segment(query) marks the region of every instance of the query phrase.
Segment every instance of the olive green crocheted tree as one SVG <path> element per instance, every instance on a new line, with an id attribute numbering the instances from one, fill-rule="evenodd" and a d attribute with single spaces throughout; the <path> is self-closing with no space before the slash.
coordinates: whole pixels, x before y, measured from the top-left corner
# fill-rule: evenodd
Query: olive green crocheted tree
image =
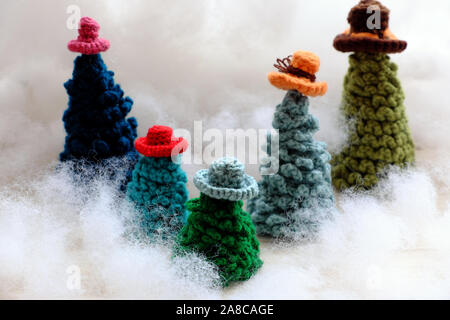
<path id="1" fill-rule="evenodd" d="M 212 198 L 202 193 L 199 198 L 188 201 L 187 210 L 191 212 L 186 225 L 179 234 L 175 248 L 176 253 L 191 251 L 200 253 L 217 266 L 219 271 L 223 286 L 228 286 L 231 282 L 248 280 L 264 264 L 259 257 L 259 243 L 255 234 L 255 229 L 249 214 L 242 209 L 243 201 L 231 201 Z"/>
<path id="2" fill-rule="evenodd" d="M 339 154 L 333 156 L 331 163 L 333 183 L 337 189 L 341 190 L 351 187 L 358 187 L 369 188 L 375 185 L 387 167 L 391 165 L 402 167 L 415 161 L 415 149 L 408 124 L 403 102 L 405 97 L 399 80 L 397 76 L 397 67 L 385 53 L 368 53 L 356 52 L 349 57 L 350 66 L 344 81 L 344 89 L 342 110 L 345 116 L 348 128 L 350 132 L 348 144 Z"/>

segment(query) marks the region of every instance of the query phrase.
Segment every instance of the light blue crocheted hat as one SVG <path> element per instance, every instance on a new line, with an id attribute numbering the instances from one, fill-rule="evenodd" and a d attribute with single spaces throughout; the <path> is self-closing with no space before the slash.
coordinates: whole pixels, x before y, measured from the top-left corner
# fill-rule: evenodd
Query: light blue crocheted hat
<path id="1" fill-rule="evenodd" d="M 202 193 L 212 198 L 232 201 L 236 201 L 250 199 L 258 195 L 258 186 L 255 179 L 244 172 L 245 166 L 235 158 L 223 158 L 214 161 L 210 166 L 209 169 L 204 169 L 197 172 L 194 177 L 194 184 Z"/>

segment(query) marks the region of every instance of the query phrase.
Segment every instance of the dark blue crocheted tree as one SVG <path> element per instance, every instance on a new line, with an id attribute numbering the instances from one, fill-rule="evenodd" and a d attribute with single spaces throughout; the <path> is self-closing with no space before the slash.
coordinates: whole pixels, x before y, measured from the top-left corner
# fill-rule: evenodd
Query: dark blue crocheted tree
<path id="1" fill-rule="evenodd" d="M 313 135 L 319 128 L 318 120 L 308 112 L 309 98 L 294 90 L 287 92 L 282 104 L 277 106 L 272 126 L 279 131 L 279 146 L 270 145 L 272 139 L 268 139 L 269 154 L 279 149 L 279 172 L 271 175 L 264 175 L 259 184 L 260 193 L 258 197 L 249 201 L 248 210 L 251 214 L 258 234 L 278 238 L 310 238 L 315 235 L 324 219 L 330 217 L 334 209 L 334 197 L 331 183 L 329 162 L 331 158 L 325 143 L 314 141 Z M 268 168 L 272 163 L 261 166 Z"/>
<path id="2" fill-rule="evenodd" d="M 82 178 L 89 178 L 96 173 L 96 168 L 104 169 L 108 159 L 119 157 L 126 159 L 126 164 L 122 167 L 127 174 L 127 180 L 131 179 L 131 172 L 139 157 L 134 147 L 134 141 L 137 136 L 137 122 L 135 118 L 126 118 L 132 107 L 133 102 L 129 97 L 125 97 L 120 85 L 114 83 L 114 73 L 108 70 L 99 54 L 87 55 L 83 54 L 75 59 L 74 65 L 73 78 L 67 81 L 64 85 L 69 96 L 68 108 L 65 112 L 63 118 L 65 129 L 67 133 L 64 150 L 60 155 L 60 161 L 73 161 L 76 172 L 90 172 Z M 113 169 L 110 173 L 112 178 L 117 175 Z M 85 170 L 87 165 L 90 170 Z M 125 190 L 124 185 L 120 189 Z"/>
<path id="3" fill-rule="evenodd" d="M 186 173 L 181 169 L 180 164 L 174 163 L 170 157 L 155 158 L 151 157 L 142 157 L 136 166 L 133 172 L 133 180 L 128 184 L 127 191 L 127 196 L 135 205 L 139 212 L 139 223 L 146 234 L 151 238 L 155 236 L 159 236 L 165 239 L 174 237 L 182 227 L 185 221 L 186 209 L 185 204 L 188 199 L 188 192 L 186 188 L 187 178 Z"/>

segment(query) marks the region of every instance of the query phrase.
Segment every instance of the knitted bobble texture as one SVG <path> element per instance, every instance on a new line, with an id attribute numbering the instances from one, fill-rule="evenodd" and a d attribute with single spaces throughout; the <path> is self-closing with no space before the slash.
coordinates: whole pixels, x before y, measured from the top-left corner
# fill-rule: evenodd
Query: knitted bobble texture
<path id="1" fill-rule="evenodd" d="M 340 190 L 352 187 L 372 188 L 378 181 L 380 176 L 387 166 L 392 165 L 403 167 L 415 161 L 415 149 L 405 112 L 404 102 L 404 94 L 397 76 L 397 67 L 386 54 L 355 53 L 349 57 L 350 66 L 344 81 L 343 110 L 350 132 L 348 144 L 339 154 L 333 156 L 332 165 L 333 185 Z"/>
<path id="2" fill-rule="evenodd" d="M 64 150 L 60 155 L 60 161 L 82 161 L 87 164 L 98 165 L 104 160 L 115 157 L 126 157 L 129 161 L 129 169 L 128 179 L 131 175 L 131 171 L 139 157 L 134 147 L 134 141 L 137 136 L 137 122 L 135 118 L 126 118 L 132 107 L 133 102 L 129 97 L 125 97 L 120 85 L 114 83 L 114 72 L 108 71 L 100 55 L 81 55 L 75 59 L 73 77 L 64 84 L 69 97 L 68 109 L 64 112 L 63 119 L 65 129 L 67 133 Z"/>
<path id="3" fill-rule="evenodd" d="M 127 188 L 127 196 L 135 205 L 138 210 L 140 223 L 145 233 L 150 237 L 158 235 L 164 238 L 170 238 L 174 237 L 184 224 L 186 210 L 185 204 L 188 199 L 188 192 L 186 188 L 187 178 L 185 173 L 181 168 L 179 164 L 172 162 L 171 158 L 158 158 L 142 157 L 136 166 L 133 172 L 133 177 Z"/>
<path id="4" fill-rule="evenodd" d="M 296 91 L 288 91 L 282 103 L 277 106 L 273 122 L 273 127 L 279 130 L 279 146 L 272 146 L 268 138 L 268 150 L 273 153 L 275 149 L 279 150 L 279 172 L 272 175 L 264 175 L 259 184 L 260 195 L 248 202 L 248 209 L 251 214 L 258 234 L 278 238 L 309 238 L 315 235 L 324 219 L 330 218 L 334 210 L 334 199 L 330 174 L 331 169 L 329 163 L 330 157 L 325 143 L 314 141 L 313 135 L 319 128 L 318 120 L 308 112 L 309 99 Z M 270 163 L 261 167 L 269 167 Z"/>
<path id="5" fill-rule="evenodd" d="M 243 201 L 231 201 L 214 199 L 202 194 L 199 198 L 191 200 L 187 203 L 187 208 L 191 213 L 186 224 L 177 237 L 175 248 L 176 255 L 186 252 L 196 252 L 203 255 L 218 267 L 223 286 L 228 286 L 231 282 L 249 280 L 263 264 L 259 256 L 259 243 L 255 234 L 255 229 L 248 213 L 242 209 Z"/>

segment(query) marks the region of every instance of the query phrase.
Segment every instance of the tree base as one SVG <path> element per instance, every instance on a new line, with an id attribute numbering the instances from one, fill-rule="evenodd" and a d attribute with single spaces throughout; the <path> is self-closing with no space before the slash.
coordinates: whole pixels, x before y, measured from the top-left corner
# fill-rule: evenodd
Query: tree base
<path id="1" fill-rule="evenodd" d="M 179 255 L 188 252 L 195 252 L 204 256 L 218 267 L 223 287 L 227 286 L 232 282 L 249 280 L 263 264 L 259 256 L 259 242 L 256 237 L 255 230 L 249 214 L 242 209 L 243 201 L 236 202 L 214 199 L 202 194 L 199 198 L 188 201 L 187 208 L 191 213 L 186 226 L 182 230 L 179 235 L 175 247 L 175 254 Z"/>

